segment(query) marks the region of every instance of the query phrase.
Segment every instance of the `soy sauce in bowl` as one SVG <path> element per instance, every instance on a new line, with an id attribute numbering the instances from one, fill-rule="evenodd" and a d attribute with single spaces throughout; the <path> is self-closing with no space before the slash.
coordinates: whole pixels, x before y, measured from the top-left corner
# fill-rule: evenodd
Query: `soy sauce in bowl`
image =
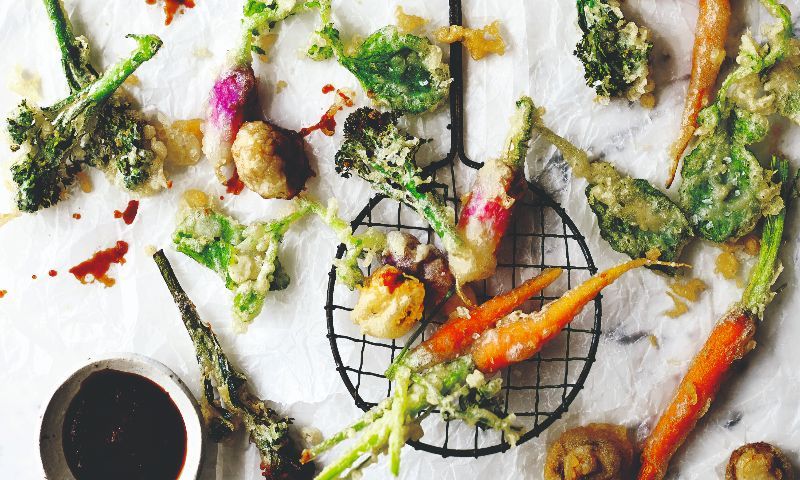
<path id="1" fill-rule="evenodd" d="M 70 402 L 64 417 L 62 440 L 63 451 L 69 468 L 77 480 L 115 479 L 120 480 L 173 480 L 179 477 L 186 458 L 187 446 L 187 435 L 184 420 L 177 406 L 164 389 L 150 380 L 137 374 L 106 368 L 92 373 L 84 379 L 77 393 Z"/>

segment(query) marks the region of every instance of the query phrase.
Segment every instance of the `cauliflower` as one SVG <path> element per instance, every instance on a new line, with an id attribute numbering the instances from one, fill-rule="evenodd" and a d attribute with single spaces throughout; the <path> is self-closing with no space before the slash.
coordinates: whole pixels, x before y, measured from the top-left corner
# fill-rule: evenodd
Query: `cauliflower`
<path id="1" fill-rule="evenodd" d="M 232 156 L 240 178 L 247 187 L 265 198 L 275 198 L 292 199 L 305 188 L 306 181 L 313 174 L 303 147 L 303 140 L 297 132 L 284 129 L 263 121 L 245 122 L 240 129 L 232 146 Z"/>
<path id="2" fill-rule="evenodd" d="M 352 320 L 361 327 L 362 333 L 380 338 L 393 339 L 398 338 L 409 332 L 422 316 L 425 293 L 424 285 L 416 278 L 404 274 L 394 266 L 384 265 L 369 276 L 361 289 L 358 301 L 352 312 Z"/>

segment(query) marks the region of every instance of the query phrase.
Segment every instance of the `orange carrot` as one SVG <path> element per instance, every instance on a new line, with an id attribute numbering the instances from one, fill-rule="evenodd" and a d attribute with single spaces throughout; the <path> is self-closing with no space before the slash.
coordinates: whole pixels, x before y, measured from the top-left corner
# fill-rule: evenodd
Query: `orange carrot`
<path id="1" fill-rule="evenodd" d="M 670 459 L 709 407 L 733 363 L 754 347 L 753 337 L 756 329 L 755 316 L 741 308 L 736 308 L 731 311 L 715 326 L 701 351 L 695 358 L 677 390 L 676 394 L 645 443 L 641 458 L 642 465 L 637 480 L 655 480 L 662 479 L 666 473 Z"/>
<path id="2" fill-rule="evenodd" d="M 666 186 L 670 187 L 674 179 L 682 155 L 692 137 L 696 127 L 697 116 L 701 109 L 707 105 L 724 57 L 724 46 L 731 14 L 730 0 L 700 0 L 693 51 L 691 76 L 687 92 L 679 136 L 670 148 L 670 156 L 673 162 Z"/>
<path id="3" fill-rule="evenodd" d="M 471 345 L 476 337 L 486 330 L 493 327 L 498 321 L 518 308 L 526 301 L 549 285 L 561 275 L 563 269 L 557 268 L 548 268 L 535 277 L 528 280 L 518 287 L 506 293 L 501 294 L 470 310 L 467 316 L 453 316 L 427 340 L 415 348 L 404 363 L 414 369 L 421 369 L 434 364 L 453 359 Z"/>
<path id="4" fill-rule="evenodd" d="M 511 364 L 530 358 L 547 342 L 556 336 L 583 308 L 587 304 L 597 296 L 603 288 L 609 285 L 627 271 L 645 265 L 665 264 L 647 259 L 636 259 L 611 268 L 594 276 L 582 284 L 565 293 L 562 297 L 548 304 L 539 311 L 529 314 L 522 314 L 516 319 L 486 332 L 476 341 L 471 354 L 477 368 L 485 373 L 492 373 Z"/>

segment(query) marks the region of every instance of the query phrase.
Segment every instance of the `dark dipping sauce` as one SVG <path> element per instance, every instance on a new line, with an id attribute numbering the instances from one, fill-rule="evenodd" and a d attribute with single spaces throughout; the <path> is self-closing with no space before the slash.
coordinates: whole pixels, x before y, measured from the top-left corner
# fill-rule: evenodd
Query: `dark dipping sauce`
<path id="1" fill-rule="evenodd" d="M 186 454 L 187 438 L 184 421 L 177 407 L 168 394 L 162 388 L 143 376 L 110 369 L 104 369 L 91 374 L 82 383 L 78 392 L 71 402 L 65 414 L 62 443 L 67 463 L 74 476 L 79 480 L 113 479 L 118 480 L 175 480 L 183 468 Z"/>

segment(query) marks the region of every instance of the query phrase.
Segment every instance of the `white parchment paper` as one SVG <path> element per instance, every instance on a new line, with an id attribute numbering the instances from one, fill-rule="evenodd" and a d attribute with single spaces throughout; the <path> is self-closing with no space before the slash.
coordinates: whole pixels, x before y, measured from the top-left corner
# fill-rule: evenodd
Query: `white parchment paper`
<path id="1" fill-rule="evenodd" d="M 334 367 L 326 335 L 324 307 L 328 273 L 337 241 L 315 221 L 307 221 L 288 233 L 282 258 L 293 279 L 289 289 L 271 294 L 262 313 L 246 335 L 234 335 L 229 322 L 230 297 L 217 276 L 169 248 L 180 193 L 191 187 L 224 196 L 223 207 L 245 221 L 275 217 L 290 207 L 283 201 L 265 201 L 251 192 L 231 197 L 215 181 L 209 164 L 203 161 L 195 167 L 170 173 L 174 188 L 142 201 L 136 223 L 127 227 L 111 213 L 124 207 L 129 198 L 93 171 L 94 192 L 79 194 L 46 211 L 16 219 L 0 229 L 0 289 L 9 292 L 0 302 L 0 421 L 5 439 L 0 444 L 0 470 L 5 478 L 41 479 L 37 439 L 40 414 L 55 386 L 90 356 L 127 350 L 151 356 L 172 367 L 197 394 L 199 388 L 192 346 L 145 247 L 164 247 L 187 291 L 204 319 L 212 323 L 230 357 L 249 375 L 255 389 L 304 426 L 313 425 L 329 435 L 360 415 Z M 547 124 L 576 143 L 615 162 L 622 170 L 661 185 L 666 176 L 668 146 L 677 132 L 689 71 L 697 2 L 686 0 L 628 0 L 625 11 L 653 31 L 658 106 L 649 111 L 623 101 L 600 107 L 583 81 L 579 62 L 571 54 L 578 37 L 573 1 L 543 0 L 464 0 L 465 23 L 476 27 L 499 18 L 509 47 L 505 56 L 467 63 L 465 102 L 468 156 L 480 161 L 499 151 L 514 100 L 525 93 L 547 108 Z M 591 422 L 618 422 L 645 435 L 716 320 L 740 294 L 739 286 L 714 274 L 715 246 L 695 241 L 684 256 L 694 265 L 693 273 L 712 287 L 679 319 L 668 318 L 667 280 L 646 270 L 630 273 L 604 292 L 603 334 L 588 382 L 565 417 L 538 438 L 506 453 L 475 459 L 443 458 L 404 447 L 402 479 L 541 478 L 546 445 L 566 428 Z M 730 451 L 745 442 L 765 440 L 781 446 L 796 463 L 800 452 L 798 348 L 800 296 L 797 292 L 798 232 L 796 210 L 790 213 L 782 259 L 787 267 L 778 284 L 785 285 L 757 336 L 758 344 L 672 463 L 672 478 L 693 479 L 719 478 Z M 228 50 L 238 37 L 240 1 L 204 0 L 165 28 L 161 11 L 140 1 L 65 0 L 76 30 L 90 38 L 95 63 L 104 67 L 131 49 L 126 33 L 158 33 L 166 43 L 156 57 L 136 72 L 142 84 L 131 90 L 141 101 L 175 119 L 200 118 L 206 94 Z M 285 21 L 267 63 L 256 61 L 265 116 L 292 129 L 314 124 L 332 101 L 319 90 L 327 83 L 356 90 L 358 106 L 368 102 L 353 76 L 333 62 L 315 63 L 301 56 L 317 18 L 308 13 Z M 19 67 L 41 78 L 40 99 L 46 105 L 66 94 L 56 43 L 40 1 L 10 2 L 0 1 L 0 77 Z M 599 268 L 606 268 L 624 259 L 601 240 L 583 195 L 584 181 L 573 180 L 551 148 L 537 144 L 528 158 L 528 175 L 560 201 L 584 235 Z M 308 139 L 317 176 L 309 182 L 309 190 L 318 198 L 339 197 L 343 217 L 352 218 L 371 196 L 368 186 L 358 179 L 344 180 L 334 173 L 332 158 L 342 140 L 340 129 L 332 138 L 313 133 Z M 257 452 L 241 437 L 209 453 L 202 479 L 259 479 Z M 78 283 L 66 270 L 121 238 L 132 245 L 125 264 L 110 269 L 117 283 L 113 288 Z M 394 20 L 395 1 L 337 1 L 336 18 L 343 33 L 364 35 Z M 408 122 L 413 133 L 436 140 L 421 155 L 440 159 L 450 144 L 445 110 Z M 742 29 L 768 19 L 755 1 L 734 0 L 729 57 L 735 52 Z M 404 0 L 405 11 L 432 19 L 427 31 L 448 21 L 445 0 Z M 798 129 L 787 128 L 772 141 L 798 167 Z M 0 90 L 0 112 L 10 111 L 21 98 L 3 86 Z M 367 478 L 390 478 L 384 461 L 364 472 Z M 643 340 L 625 344 L 620 338 L 653 333 L 660 347 Z M 0 162 L 5 170 L 11 156 L 2 144 Z M 4 190 L 0 195 L 6 212 L 12 195 Z M 786 1 L 795 14 L 800 13 L 800 1 Z M 274 91 L 279 79 L 288 82 L 281 94 Z"/>

